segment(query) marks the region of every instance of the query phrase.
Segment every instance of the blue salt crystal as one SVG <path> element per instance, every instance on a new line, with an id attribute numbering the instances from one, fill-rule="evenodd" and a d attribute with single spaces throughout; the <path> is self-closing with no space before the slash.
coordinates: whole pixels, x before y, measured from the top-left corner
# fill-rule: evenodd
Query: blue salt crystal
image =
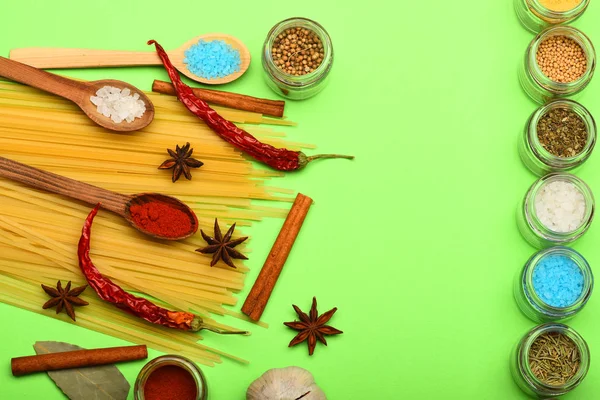
<path id="1" fill-rule="evenodd" d="M 224 77 L 240 71 L 241 60 L 239 51 L 222 40 L 205 41 L 201 39 L 197 44 L 193 45 L 185 51 L 185 55 L 184 62 L 189 70 L 194 74 L 205 79 L 215 79 Z"/>
<path id="2" fill-rule="evenodd" d="M 583 274 L 577 263 L 567 256 L 561 255 L 546 255 L 536 265 L 533 272 L 533 286 L 537 295 L 542 301 L 550 306 L 558 308 L 564 308 L 573 305 L 579 298 L 583 292 L 584 282 Z"/>

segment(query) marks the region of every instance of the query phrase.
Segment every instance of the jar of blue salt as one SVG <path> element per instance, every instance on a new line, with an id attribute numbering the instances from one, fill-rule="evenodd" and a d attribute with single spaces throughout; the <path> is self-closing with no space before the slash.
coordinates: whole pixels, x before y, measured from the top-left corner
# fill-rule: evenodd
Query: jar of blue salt
<path id="1" fill-rule="evenodd" d="M 527 317 L 537 322 L 563 321 L 572 317 L 582 310 L 591 295 L 593 287 L 593 275 L 588 263 L 580 253 L 568 247 L 557 246 L 540 251 L 532 256 L 527 262 L 516 280 L 514 293 L 518 306 Z"/>

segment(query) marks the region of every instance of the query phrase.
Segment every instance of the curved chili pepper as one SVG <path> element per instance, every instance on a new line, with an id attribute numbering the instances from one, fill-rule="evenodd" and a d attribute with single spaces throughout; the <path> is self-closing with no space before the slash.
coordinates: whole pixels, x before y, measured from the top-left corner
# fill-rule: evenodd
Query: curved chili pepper
<path id="1" fill-rule="evenodd" d="M 144 298 L 137 297 L 127 292 L 108 278 L 102 275 L 92 262 L 89 254 L 90 250 L 91 228 L 94 219 L 99 209 L 100 203 L 90 213 L 85 221 L 78 247 L 79 266 L 89 284 L 95 291 L 101 299 L 114 304 L 124 310 L 151 323 L 187 331 L 197 331 L 205 329 L 224 334 L 248 334 L 248 332 L 234 331 L 225 331 L 204 324 L 203 319 L 191 313 L 172 311 L 158 306 Z"/>
<path id="2" fill-rule="evenodd" d="M 292 171 L 302 169 L 312 160 L 323 158 L 340 158 L 353 159 L 355 156 L 350 156 L 331 154 L 326 154 L 311 156 L 307 156 L 302 152 L 279 148 L 261 142 L 249 133 L 222 117 L 205 102 L 194 95 L 192 89 L 181 81 L 179 74 L 170 61 L 166 52 L 155 40 L 149 40 L 148 45 L 154 44 L 174 87 L 180 101 L 194 114 L 200 118 L 214 131 L 226 141 L 254 158 L 275 169 L 283 171 Z"/>

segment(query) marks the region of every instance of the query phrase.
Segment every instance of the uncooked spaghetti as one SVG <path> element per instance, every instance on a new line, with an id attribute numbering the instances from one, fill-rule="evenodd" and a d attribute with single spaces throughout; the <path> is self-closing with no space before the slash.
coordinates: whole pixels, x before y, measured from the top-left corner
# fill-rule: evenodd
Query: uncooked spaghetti
<path id="1" fill-rule="evenodd" d="M 115 134 L 98 127 L 69 102 L 24 86 L 0 81 L 0 155 L 35 167 L 126 194 L 154 192 L 175 196 L 188 204 L 197 215 L 200 229 L 210 230 L 215 218 L 227 225 L 237 222 L 242 227 L 265 217 L 284 217 L 286 212 L 280 203 L 292 201 L 289 191 L 265 186 L 265 180 L 280 174 L 256 168 L 236 150 L 224 142 L 183 108 L 173 97 L 147 93 L 156 107 L 155 121 L 144 130 L 128 134 Z M 241 263 L 236 270 L 220 264 L 210 268 L 210 258 L 193 251 L 203 245 L 202 239 L 193 237 L 181 242 L 170 243 L 152 240 L 134 230 L 120 217 L 104 211 L 97 217 L 91 255 L 103 273 L 128 290 L 151 296 L 166 306 L 196 313 L 215 326 L 230 329 L 213 318 L 217 315 L 244 316 L 226 307 L 236 305 L 235 293 L 243 288 L 246 269 Z M 83 221 L 92 207 L 57 195 L 43 192 L 0 178 L 0 301 L 68 322 L 62 314 L 57 315 L 41 308 L 45 296 L 39 283 L 53 284 L 59 279 L 82 285 L 85 280 L 78 268 L 76 248 Z M 136 343 L 144 343 L 162 352 L 183 353 L 206 366 L 220 362 L 222 356 L 244 361 L 233 356 L 197 343 L 201 335 L 169 330 L 139 321 L 89 293 L 84 297 L 92 305 L 78 310 L 77 325 Z M 191 181 L 179 181 L 173 185 L 167 172 L 156 170 L 166 155 L 166 148 L 192 142 L 195 156 L 205 163 Z M 254 113 L 223 109 L 219 113 L 236 123 L 292 125 L 289 121 L 270 119 Z M 275 145 L 298 149 L 310 146 L 282 141 L 282 135 L 262 126 L 245 126 L 254 134 Z M 254 199 L 273 201 L 273 206 L 259 206 L 252 204 Z"/>

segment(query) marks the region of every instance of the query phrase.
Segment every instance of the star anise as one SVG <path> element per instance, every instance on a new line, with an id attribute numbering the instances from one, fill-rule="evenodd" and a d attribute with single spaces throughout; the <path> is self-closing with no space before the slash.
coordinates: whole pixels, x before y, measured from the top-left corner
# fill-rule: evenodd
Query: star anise
<path id="1" fill-rule="evenodd" d="M 173 168 L 172 182 L 176 182 L 180 177 L 182 172 L 188 181 L 192 178 L 190 170 L 192 168 L 199 168 L 204 164 L 200 161 L 191 157 L 193 153 L 193 147 L 191 150 L 189 141 L 186 145 L 180 148 L 179 145 L 176 145 L 176 150 L 167 149 L 167 151 L 172 158 L 165 161 L 157 168 L 162 169 L 169 169 Z"/>
<path id="2" fill-rule="evenodd" d="M 312 306 L 309 315 L 303 312 L 294 304 L 293 307 L 301 321 L 287 322 L 283 324 L 300 332 L 289 342 L 289 348 L 307 340 L 309 355 L 313 355 L 316 344 L 318 340 L 325 345 L 327 345 L 324 335 L 333 335 L 342 334 L 343 332 L 326 324 L 337 310 L 337 308 L 332 309 L 320 316 L 318 314 L 316 297 L 313 297 Z"/>
<path id="3" fill-rule="evenodd" d="M 87 285 L 71 289 L 71 281 L 69 281 L 64 289 L 63 288 L 60 280 L 58 280 L 56 288 L 49 287 L 43 284 L 41 286 L 46 293 L 52 297 L 52 298 L 43 305 L 43 309 L 47 309 L 56 306 L 56 314 L 60 313 L 64 308 L 66 312 L 73 321 L 76 321 L 73 305 L 84 306 L 89 304 L 89 303 L 77 297 L 87 288 Z"/>
<path id="4" fill-rule="evenodd" d="M 208 246 L 201 249 L 195 250 L 204 254 L 214 254 L 210 266 L 212 267 L 221 259 L 228 265 L 231 267 L 236 268 L 231 258 L 240 259 L 249 259 L 244 255 L 233 248 L 244 242 L 249 237 L 244 237 L 233 240 L 231 240 L 236 224 L 234 223 L 229 229 L 223 237 L 217 218 L 215 219 L 214 230 L 214 238 L 207 235 L 201 229 L 201 235 L 208 244 Z"/>

